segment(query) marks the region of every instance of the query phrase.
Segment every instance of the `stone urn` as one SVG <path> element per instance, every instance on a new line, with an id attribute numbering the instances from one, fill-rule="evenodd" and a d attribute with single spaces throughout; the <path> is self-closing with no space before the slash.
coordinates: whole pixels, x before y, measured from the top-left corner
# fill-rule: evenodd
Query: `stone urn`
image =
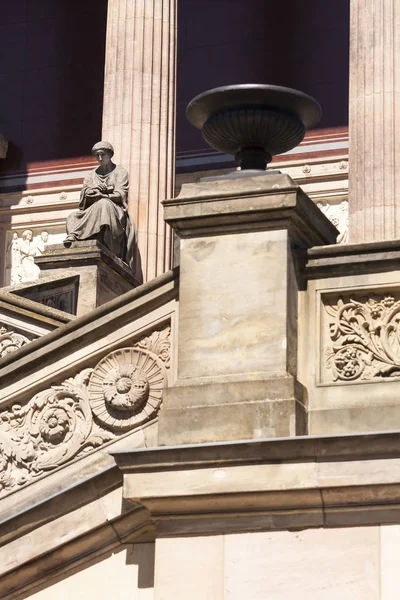
<path id="1" fill-rule="evenodd" d="M 297 146 L 303 139 L 306 131 L 319 123 L 321 116 L 321 108 L 317 101 L 303 93 L 289 88 L 270 85 L 254 84 L 243 84 L 214 88 L 195 97 L 188 105 L 186 113 L 188 120 L 196 127 L 201 129 L 203 137 L 210 146 L 222 153 L 234 155 L 237 165 L 243 170 L 251 170 L 264 171 L 274 155 L 285 153 Z"/>

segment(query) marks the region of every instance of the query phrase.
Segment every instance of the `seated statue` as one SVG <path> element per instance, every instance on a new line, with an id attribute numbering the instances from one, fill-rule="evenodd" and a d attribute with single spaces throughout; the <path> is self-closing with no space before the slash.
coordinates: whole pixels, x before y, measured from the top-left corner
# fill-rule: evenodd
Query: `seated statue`
<path id="1" fill-rule="evenodd" d="M 95 144 L 92 149 L 92 153 L 97 159 L 99 166 L 85 177 L 80 197 L 79 210 L 68 216 L 66 225 L 68 234 L 64 241 L 64 245 L 68 247 L 75 241 L 96 239 L 106 246 L 110 251 L 129 265 L 133 271 L 136 240 L 136 233 L 127 211 L 127 202 L 129 185 L 128 174 L 123 167 L 115 165 L 111 160 L 114 153 L 112 145 L 104 140 Z"/>

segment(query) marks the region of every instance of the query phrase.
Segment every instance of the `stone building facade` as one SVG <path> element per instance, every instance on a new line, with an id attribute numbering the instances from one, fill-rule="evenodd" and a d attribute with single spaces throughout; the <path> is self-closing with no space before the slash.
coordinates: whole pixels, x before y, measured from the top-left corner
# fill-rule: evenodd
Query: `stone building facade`
<path id="1" fill-rule="evenodd" d="M 139 600 L 273 598 L 392 600 L 398 597 L 397 556 L 400 545 L 399 487 L 400 441 L 399 255 L 396 133 L 400 119 L 397 107 L 400 9 L 395 0 L 352 0 L 348 3 L 290 2 L 290 11 L 262 3 L 155 0 L 109 0 L 79 9 L 42 2 L 38 11 L 22 0 L 10 10 L 4 28 L 4 45 L 19 47 L 11 69 L 5 63 L 0 70 L 21 102 L 5 103 L 1 122 L 0 232 L 1 266 L 0 313 L 0 596 L 5 599 L 135 598 Z M 277 83 L 305 89 L 326 104 L 326 120 L 294 152 L 274 159 L 279 173 L 233 179 L 197 180 L 205 172 L 223 175 L 233 169 L 228 157 L 210 151 L 183 124 L 183 107 L 191 96 L 207 87 L 269 76 Z M 94 162 L 85 154 L 95 134 L 114 142 L 117 161 L 128 169 L 131 179 L 130 212 L 137 225 L 143 284 L 100 244 L 88 241 L 70 249 L 60 247 L 67 216 L 76 208 L 82 179 Z M 54 96 L 38 109 L 49 81 L 54 81 Z M 63 43 L 77 27 L 77 45 Z M 349 134 L 346 98 L 350 73 Z M 79 84 L 71 96 L 70 81 Z"/>

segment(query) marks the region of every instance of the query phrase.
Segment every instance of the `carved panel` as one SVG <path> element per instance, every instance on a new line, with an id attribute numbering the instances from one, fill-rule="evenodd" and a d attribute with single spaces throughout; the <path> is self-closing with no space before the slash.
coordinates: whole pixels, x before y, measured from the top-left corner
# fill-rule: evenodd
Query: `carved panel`
<path id="1" fill-rule="evenodd" d="M 378 380 L 392 380 L 400 378 L 400 294 L 396 292 L 331 298 L 324 298 L 323 302 L 324 356 L 322 367 L 322 382 L 352 382 Z"/>
<path id="2" fill-rule="evenodd" d="M 337 238 L 337 243 L 348 243 L 348 200 L 344 200 L 339 203 L 335 204 L 327 202 L 318 202 L 317 205 L 320 209 L 325 215 L 340 232 Z"/>
<path id="3" fill-rule="evenodd" d="M 31 341 L 25 336 L 14 331 L 10 329 L 4 324 L 0 323 L 0 359 L 7 355 L 13 352 Z"/>
<path id="4" fill-rule="evenodd" d="M 154 418 L 157 414 L 161 404 L 170 360 L 170 327 L 141 339 L 131 347 L 116 349 L 91 368 L 84 369 L 75 376 L 39 392 L 24 405 L 16 404 L 0 412 L 0 495 L 4 495 L 88 452 L 106 443 Z"/>
<path id="5" fill-rule="evenodd" d="M 60 242 L 65 236 L 65 231 L 61 232 L 53 231 L 28 229 L 18 232 L 8 232 L 8 241 L 6 245 L 6 260 L 7 284 L 14 285 L 39 279 L 40 269 L 34 262 L 35 256 L 40 256 L 45 252 L 47 245 Z M 28 195 L 27 202 L 30 198 Z"/>

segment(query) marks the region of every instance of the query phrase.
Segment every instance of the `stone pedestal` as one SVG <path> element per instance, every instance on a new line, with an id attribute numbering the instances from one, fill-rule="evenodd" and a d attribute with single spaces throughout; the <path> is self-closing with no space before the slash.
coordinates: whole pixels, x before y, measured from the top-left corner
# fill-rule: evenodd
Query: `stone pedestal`
<path id="1" fill-rule="evenodd" d="M 178 376 L 175 386 L 168 389 L 160 417 L 159 442 L 165 445 L 296 435 L 306 433 L 307 397 L 297 381 L 297 293 L 301 284 L 299 258 L 302 249 L 319 244 L 334 243 L 337 231 L 313 203 L 288 176 L 270 174 L 265 176 L 206 182 L 184 185 L 179 198 L 165 202 L 165 218 L 181 239 L 180 294 L 178 346 Z"/>
<path id="2" fill-rule="evenodd" d="M 176 0 L 108 0 L 108 7 L 105 68 L 103 123 L 102 137 L 114 145 L 116 162 L 127 168 L 130 179 L 129 212 L 136 225 L 143 277 L 145 282 L 171 268 L 171 232 L 164 221 L 160 201 L 174 195 L 175 154 Z"/>
<path id="3" fill-rule="evenodd" d="M 397 59 L 400 54 L 400 5 L 398 0 L 351 0 L 349 127 L 350 132 L 349 165 L 349 241 L 353 243 L 368 242 L 400 238 L 400 148 L 398 142 L 400 131 L 400 64 Z"/>
<path id="4" fill-rule="evenodd" d="M 77 316 L 80 316 L 134 288 L 139 284 L 128 267 L 122 260 L 116 257 L 98 241 L 82 241 L 72 243 L 71 247 L 66 248 L 61 244 L 47 246 L 45 254 L 35 258 L 35 262 L 40 268 L 42 277 L 50 275 L 63 274 L 67 276 L 79 274 L 79 286 L 77 308 Z"/>

